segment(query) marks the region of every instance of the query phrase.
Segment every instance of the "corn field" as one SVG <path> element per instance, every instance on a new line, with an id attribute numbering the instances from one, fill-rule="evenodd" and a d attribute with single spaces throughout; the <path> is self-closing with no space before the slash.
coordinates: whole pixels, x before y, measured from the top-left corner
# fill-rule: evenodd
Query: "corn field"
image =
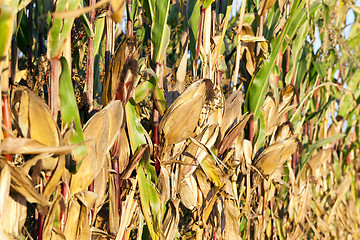
<path id="1" fill-rule="evenodd" d="M 1 81 L 0 178 L 0 239 L 72 240 L 77 239 L 197 239 L 360 239 L 360 90 L 360 3 L 353 0 L 258 0 L 253 1 L 211 0 L 0 0 L 0 77 Z"/>

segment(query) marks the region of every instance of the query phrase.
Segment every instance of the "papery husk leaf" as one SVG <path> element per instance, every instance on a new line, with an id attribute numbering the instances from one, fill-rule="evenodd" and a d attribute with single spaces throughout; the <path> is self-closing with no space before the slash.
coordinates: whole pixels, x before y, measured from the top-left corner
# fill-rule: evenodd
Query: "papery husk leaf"
<path id="1" fill-rule="evenodd" d="M 270 135 L 278 123 L 279 119 L 278 109 L 278 105 L 273 95 L 271 94 L 269 94 L 265 99 L 262 108 L 263 113 L 265 122 L 266 130 L 266 135 Z"/>
<path id="2" fill-rule="evenodd" d="M 210 80 L 204 79 L 205 80 L 200 80 L 193 83 L 175 100 L 167 110 L 159 125 L 159 129 L 160 133 L 163 137 L 163 141 L 167 145 L 171 145 L 182 141 L 193 135 L 194 130 L 197 125 L 204 102 L 213 96 L 212 84 Z"/>
<path id="3" fill-rule="evenodd" d="M 253 114 L 252 113 L 246 116 L 228 131 L 225 136 L 224 136 L 219 148 L 219 154 L 220 154 L 224 153 L 226 149 L 228 149 L 236 138 L 243 132 L 246 125 L 248 121 Z"/>
<path id="4" fill-rule="evenodd" d="M 226 100 L 224 106 L 224 111 L 223 118 L 222 122 L 220 126 L 221 130 L 221 134 L 222 138 L 223 138 L 228 129 L 239 122 L 242 117 L 242 110 L 241 110 L 244 99 L 243 98 L 243 93 L 239 90 L 238 90 L 231 93 Z"/>
<path id="5" fill-rule="evenodd" d="M 162 205 L 165 205 L 168 200 L 169 200 L 170 196 L 170 174 L 166 167 L 162 166 L 161 165 L 159 174 L 157 177 L 157 181 L 156 188 L 159 193 L 159 195 L 161 202 Z"/>
<path id="6" fill-rule="evenodd" d="M 51 204 L 49 211 L 44 220 L 43 227 L 42 235 L 43 239 L 51 239 L 54 221 L 55 214 L 59 207 L 60 201 L 62 197 L 61 195 L 58 195 L 54 201 Z"/>
<path id="7" fill-rule="evenodd" d="M 117 135 L 119 134 L 123 120 L 123 107 L 121 101 L 113 101 L 101 111 L 94 115 L 87 123 L 84 128 L 84 135 L 87 140 L 86 145 L 88 153 L 84 159 L 77 173 L 72 175 L 70 186 L 70 190 L 72 194 L 85 190 L 98 174 L 104 165 L 107 153 L 113 145 Z"/>
<path id="8" fill-rule="evenodd" d="M 41 98 L 34 94 L 31 90 L 24 86 L 17 86 L 12 92 L 11 107 L 13 119 L 18 126 L 21 131 L 23 137 L 33 139 L 38 141 L 44 145 L 49 146 L 59 146 L 59 130 L 56 123 L 51 115 L 49 108 Z"/>
<path id="9" fill-rule="evenodd" d="M 209 153 L 207 149 L 205 150 L 193 141 L 186 149 L 183 153 L 181 158 L 184 163 L 181 167 L 180 172 L 180 180 L 186 179 L 189 176 L 194 172 L 199 164 Z M 214 125 L 206 127 L 196 138 L 199 142 L 209 149 L 214 145 L 217 139 L 219 132 L 219 128 L 216 123 Z"/>
<path id="10" fill-rule="evenodd" d="M 286 122 L 281 125 L 281 127 L 280 125 L 276 131 L 275 136 L 275 142 L 277 142 L 285 139 L 291 137 L 291 136 L 293 132 L 293 126 L 291 122 Z"/>
<path id="11" fill-rule="evenodd" d="M 295 95 L 295 87 L 291 85 L 289 85 L 282 89 L 281 88 L 280 94 L 280 98 L 279 109 L 279 113 L 280 113 L 288 106 L 289 106 Z"/>
<path id="12" fill-rule="evenodd" d="M 60 156 L 59 159 L 58 163 L 50 178 L 50 179 L 47 183 L 43 192 L 43 195 L 45 199 L 49 200 L 49 199 L 53 192 L 55 190 L 59 183 L 60 178 L 62 177 L 65 171 L 65 156 Z"/>
<path id="13" fill-rule="evenodd" d="M 181 202 L 177 199 L 178 200 L 173 200 L 169 201 L 168 208 L 169 208 L 163 222 L 163 229 L 164 235 L 166 240 L 170 240 L 175 239 L 175 235 L 177 232 L 177 228 L 179 221 L 180 217 L 179 210 L 179 202 Z"/>
<path id="14" fill-rule="evenodd" d="M 130 225 L 130 222 L 132 219 L 136 209 L 138 208 L 138 201 L 134 198 L 135 190 L 137 186 L 137 179 L 132 179 L 132 190 L 131 188 L 129 194 L 127 194 L 126 199 L 123 203 L 122 201 L 121 221 L 118 233 L 117 232 L 116 240 L 122 240 L 126 232 L 126 228 Z"/>
<path id="15" fill-rule="evenodd" d="M 93 179 L 94 185 L 94 193 L 96 193 L 98 197 L 97 197 L 95 202 L 94 205 L 94 216 L 98 215 L 97 214 L 100 210 L 107 196 L 106 192 L 109 174 L 108 172 L 109 168 L 110 157 L 109 153 L 105 155 L 107 159 L 105 162 L 103 167 L 97 176 Z M 93 219 L 95 222 L 95 218 Z"/>
<path id="16" fill-rule="evenodd" d="M 14 239 L 14 235 L 15 236 L 17 236 L 21 235 L 21 231 L 25 223 L 25 222 L 27 215 L 27 206 L 25 198 L 21 195 L 17 193 L 12 193 L 7 199 L 7 201 L 4 210 L 3 215 L 0 219 L 0 225 L 5 235 L 9 236 L 9 237 L 4 239 L 13 239 Z M 10 238 L 10 236 L 13 236 L 13 237 Z"/>
<path id="17" fill-rule="evenodd" d="M 179 105 L 175 110 L 168 114 L 168 112 L 166 113 L 160 123 L 159 128 L 160 132 L 164 137 L 165 141 L 167 145 L 171 145 L 182 141 L 186 139 L 190 136 L 194 134 L 194 131 L 198 123 L 204 100 L 203 96 L 197 96 Z"/>
<path id="18" fill-rule="evenodd" d="M 240 216 L 239 217 L 240 210 L 237 205 L 235 200 L 226 198 L 224 200 L 223 206 L 225 218 L 225 227 L 223 230 L 223 235 L 224 239 L 240 239 L 239 228 L 239 222 L 238 220 Z"/>
<path id="19" fill-rule="evenodd" d="M 59 146 L 60 140 L 59 129 L 52 116 L 48 107 L 45 103 L 43 99 L 36 95 L 29 89 L 23 86 L 17 86 L 12 92 L 12 99 L 11 104 L 12 116 L 16 125 L 17 125 L 23 137 L 36 140 L 46 146 L 53 146 L 51 147 Z M 45 170 L 53 170 L 57 163 L 57 159 L 52 157 L 48 157 L 43 159 L 42 165 Z"/>
<path id="20" fill-rule="evenodd" d="M 123 19 L 124 5 L 125 0 L 110 0 L 111 8 L 112 6 L 112 11 L 111 18 L 117 23 L 121 21 Z"/>
<path id="21" fill-rule="evenodd" d="M 315 173 L 316 169 L 320 166 L 327 160 L 331 159 L 331 155 L 333 150 L 330 148 L 326 149 L 323 149 L 321 150 L 317 153 L 312 156 L 310 160 L 308 160 L 307 164 L 309 165 L 313 173 Z"/>
<path id="22" fill-rule="evenodd" d="M 199 189 L 200 189 L 203 196 L 208 196 L 209 193 L 211 189 L 211 185 L 210 181 L 208 181 L 206 176 L 202 169 L 200 168 L 198 168 L 195 172 L 196 177 Z M 201 198 L 200 198 L 201 200 L 203 199 Z"/>
<path id="23" fill-rule="evenodd" d="M 285 161 L 298 149 L 298 139 L 294 136 L 289 138 L 288 138 L 271 145 L 263 150 L 260 154 L 255 161 L 255 166 L 259 169 L 262 174 L 266 176 L 272 174 L 278 167 L 282 166 Z"/>
<path id="24" fill-rule="evenodd" d="M 196 206 L 198 202 L 198 197 L 199 195 L 197 183 L 195 177 L 192 175 L 190 175 L 185 181 L 181 181 L 179 188 L 180 199 L 182 204 L 187 208 L 190 210 L 193 210 Z"/>
<path id="25" fill-rule="evenodd" d="M 83 204 L 81 204 L 81 208 L 80 213 L 78 227 L 78 238 L 76 239 L 83 240 L 87 240 L 91 239 L 91 235 L 89 222 L 88 211 L 88 207 Z"/>
<path id="26" fill-rule="evenodd" d="M 1 169 L 0 176 L 0 220 L 3 215 L 7 201 L 8 198 L 10 193 L 11 175 L 10 171 L 9 166 L 5 165 L 5 167 Z"/>
<path id="27" fill-rule="evenodd" d="M 110 174 L 109 177 L 109 181 L 108 185 L 109 191 L 108 189 L 109 195 L 109 230 L 108 230 L 110 234 L 115 234 L 118 232 L 119 228 L 119 221 L 120 223 L 118 208 L 119 210 L 117 195 L 116 190 L 117 192 L 116 183 L 116 174 Z"/>
<path id="28" fill-rule="evenodd" d="M 120 141 L 120 145 L 119 164 L 119 172 L 120 174 L 125 170 L 129 163 L 130 159 L 130 147 L 127 135 L 125 128 L 122 128 L 119 135 Z"/>
<path id="29" fill-rule="evenodd" d="M 68 239 L 77 239 L 78 233 L 78 226 L 80 214 L 80 210 L 81 206 L 78 201 L 76 197 L 76 196 L 71 200 L 73 201 L 69 201 L 68 206 L 66 221 L 65 229 L 64 230 L 64 234 L 67 240 Z"/>
<path id="30" fill-rule="evenodd" d="M 102 95 L 101 97 L 103 106 L 106 106 L 111 100 L 118 99 L 122 100 L 125 103 L 130 96 L 135 84 L 136 78 L 137 73 L 140 44 L 136 37 L 126 37 L 119 45 L 111 59 L 109 67 L 106 72 L 106 76 L 102 84 Z"/>
<path id="31" fill-rule="evenodd" d="M 22 169 L 14 166 L 10 163 L 9 163 L 4 159 L 0 159 L 0 168 L 5 168 L 5 166 L 8 166 L 10 170 L 11 176 L 11 188 L 26 198 L 27 201 L 31 203 L 36 203 L 43 206 L 49 206 L 50 204 L 42 195 L 38 193 L 38 192 L 33 185 L 30 180 L 22 170 Z"/>

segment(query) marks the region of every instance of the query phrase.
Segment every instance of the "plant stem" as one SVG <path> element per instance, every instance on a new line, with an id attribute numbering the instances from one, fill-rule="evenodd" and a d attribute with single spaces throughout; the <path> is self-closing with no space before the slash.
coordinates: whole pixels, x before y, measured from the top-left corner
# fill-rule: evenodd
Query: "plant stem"
<path id="1" fill-rule="evenodd" d="M 49 100 L 50 110 L 52 115 L 55 120 L 56 122 L 59 109 L 59 82 L 60 70 L 61 66 L 60 64 L 60 60 L 56 58 L 52 59 L 51 60 L 51 71 L 50 75 L 49 94 Z"/>
<path id="2" fill-rule="evenodd" d="M 159 122 L 159 114 L 155 107 L 155 103 L 154 101 L 153 120 L 153 140 L 155 151 L 154 150 L 155 164 L 155 169 L 158 174 L 159 174 L 160 168 L 160 163 L 159 159 L 160 157 L 158 148 L 159 144 L 159 132 L 158 128 Z M 163 80 L 162 67 L 160 63 L 156 63 L 155 66 L 155 72 L 159 80 L 158 84 L 160 89 L 163 89 Z"/>
<path id="3" fill-rule="evenodd" d="M 94 41 L 93 37 L 89 37 L 88 42 L 87 63 L 86 76 L 87 90 L 87 94 L 88 112 L 92 111 L 93 107 L 93 91 L 94 71 Z M 93 24 L 95 17 L 95 10 L 91 10 L 89 14 L 90 29 L 91 28 L 93 28 Z M 89 5 L 90 7 L 95 5 L 96 0 L 89 0 Z"/>
<path id="4" fill-rule="evenodd" d="M 133 7 L 132 5 L 133 1 L 131 0 L 127 0 L 128 8 L 127 25 L 127 36 L 133 36 L 133 22 L 131 18 L 131 17 L 128 16 L 131 14 L 132 14 L 132 7 Z"/>
<path id="5" fill-rule="evenodd" d="M 109 67 L 112 54 L 113 54 L 113 21 L 111 17 L 107 15 L 106 18 L 106 32 L 105 51 L 105 71 Z M 109 5 L 108 10 L 108 12 L 111 12 L 111 5 Z"/>
<path id="6" fill-rule="evenodd" d="M 2 104 L 3 122 L 4 126 L 10 130 L 11 132 L 12 128 L 11 119 L 9 102 L 8 97 L 8 90 L 3 90 L 2 93 Z M 12 162 L 12 158 L 11 154 L 6 154 L 5 157 L 7 161 Z M 10 136 L 7 131 L 4 131 L 4 138 L 9 137 L 11 137 Z"/>
<path id="7" fill-rule="evenodd" d="M 196 54 L 194 62 L 194 77 L 198 76 L 197 75 L 197 63 L 199 56 L 200 47 L 202 35 L 203 29 L 203 23 L 205 12 L 205 10 L 201 10 L 201 14 L 199 26 L 197 42 L 196 49 Z"/>
<path id="8" fill-rule="evenodd" d="M 60 230 L 63 231 L 64 231 L 65 227 L 66 220 L 65 217 L 65 213 L 66 212 L 62 211 L 60 213 Z M 67 201 L 67 193 L 66 184 L 63 182 L 61 185 L 61 193 L 63 197 L 65 200 L 66 203 Z"/>
<path id="9" fill-rule="evenodd" d="M 30 42 L 28 46 L 27 44 L 27 63 L 28 71 L 31 76 L 32 72 L 32 48 L 33 40 L 32 42 L 33 35 L 32 35 L 33 17 L 33 6 L 34 5 L 30 4 L 28 6 L 29 13 L 28 14 L 28 18 L 27 20 L 30 37 L 29 36 Z"/>

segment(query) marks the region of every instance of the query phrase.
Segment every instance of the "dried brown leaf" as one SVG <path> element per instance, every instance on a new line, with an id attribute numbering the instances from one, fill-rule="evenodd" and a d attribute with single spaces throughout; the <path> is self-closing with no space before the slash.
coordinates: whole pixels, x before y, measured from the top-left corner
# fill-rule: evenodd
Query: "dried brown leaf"
<path id="1" fill-rule="evenodd" d="M 129 98 L 136 82 L 140 44 L 136 37 L 126 37 L 119 45 L 114 54 L 110 62 L 109 68 L 107 69 L 106 76 L 102 84 L 102 102 L 105 107 L 111 100 L 118 99 L 122 100 L 125 103 Z"/>
<path id="2" fill-rule="evenodd" d="M 13 166 L 12 164 L 7 162 L 6 160 L 1 158 L 0 161 L 0 168 L 2 169 L 6 167 L 4 166 L 8 166 L 10 170 L 11 176 L 11 189 L 12 189 L 19 193 L 26 198 L 26 200 L 30 202 L 31 203 L 36 203 L 43 206 L 49 206 L 50 204 L 42 195 L 37 192 L 30 180 L 22 170 L 21 168 Z"/>
<path id="3" fill-rule="evenodd" d="M 223 138 L 219 148 L 219 154 L 221 154 L 225 152 L 225 150 L 229 148 L 233 142 L 237 137 L 239 135 L 242 133 L 248 121 L 252 115 L 252 113 L 248 115 L 243 117 L 244 118 L 240 121 L 230 129 L 229 130 Z"/>
<path id="4" fill-rule="evenodd" d="M 280 166 L 297 150 L 298 146 L 298 139 L 294 136 L 289 138 L 288 138 L 271 145 L 262 151 L 255 161 L 255 166 L 259 169 L 262 174 L 266 176 L 271 174 Z"/>
<path id="5" fill-rule="evenodd" d="M 4 209 L 3 215 L 0 220 L 0 225 L 4 233 L 5 234 L 9 236 L 8 240 L 9 239 L 13 239 L 15 238 L 10 238 L 10 236 L 17 236 L 21 235 L 21 230 L 25 222 L 27 214 L 27 206 L 25 198 L 21 195 L 17 193 L 13 193 L 15 194 L 10 194 L 10 195 L 7 199 L 6 205 Z"/>
<path id="6" fill-rule="evenodd" d="M 50 153 L 58 155 L 64 155 L 69 153 L 75 148 L 83 143 L 71 145 L 57 146 L 49 146 L 42 144 L 36 140 L 31 139 L 27 138 L 19 138 L 9 137 L 4 139 L 2 143 L 1 150 L 2 154 L 35 154 Z M 53 160 L 53 161 L 55 165 L 54 167 L 55 167 L 57 163 L 56 159 Z"/>
<path id="7" fill-rule="evenodd" d="M 202 198 L 201 194 L 198 189 L 197 183 L 195 177 L 191 175 L 183 181 L 181 181 L 179 191 L 181 203 L 187 208 L 190 210 L 192 210 L 197 206 L 199 198 L 199 193 L 201 198 Z M 199 202 L 200 207 L 201 206 L 201 202 Z"/>
<path id="8" fill-rule="evenodd" d="M 222 122 L 220 126 L 221 131 L 221 135 L 222 139 L 224 137 L 226 132 L 233 126 L 239 122 L 242 117 L 242 110 L 241 112 L 242 105 L 244 100 L 242 91 L 238 90 L 231 93 L 226 100 L 224 106 L 224 111 L 223 118 Z"/>
<path id="9" fill-rule="evenodd" d="M 84 127 L 84 138 L 86 139 L 87 155 L 83 160 L 76 174 L 71 175 L 70 190 L 72 194 L 85 190 L 101 170 L 104 165 L 107 153 L 115 142 L 116 137 L 119 133 L 123 122 L 123 106 L 121 101 L 112 101 L 110 104 L 91 118 Z"/>
<path id="10" fill-rule="evenodd" d="M 10 171 L 9 166 L 5 165 L 4 169 L 3 167 L 0 173 L 0 220 L 3 215 L 3 213 L 5 210 L 5 208 L 10 192 L 11 175 Z"/>

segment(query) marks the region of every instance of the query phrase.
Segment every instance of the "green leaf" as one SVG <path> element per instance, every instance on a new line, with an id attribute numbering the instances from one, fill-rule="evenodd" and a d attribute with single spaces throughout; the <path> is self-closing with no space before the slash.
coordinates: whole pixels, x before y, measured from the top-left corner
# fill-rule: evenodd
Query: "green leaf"
<path id="1" fill-rule="evenodd" d="M 146 222 L 152 239 L 157 240 L 155 239 L 160 239 L 160 224 L 162 211 L 161 210 L 161 204 L 160 197 L 157 191 L 152 182 L 149 174 L 145 175 L 146 171 L 142 164 L 139 164 L 137 168 L 137 174 L 139 178 L 139 187 L 140 197 L 142 212 L 144 216 Z"/>
<path id="2" fill-rule="evenodd" d="M 308 152 L 308 155 L 303 158 L 301 164 L 301 166 L 305 166 L 303 165 L 309 160 L 312 155 L 313 151 L 322 146 L 328 144 L 345 136 L 345 134 L 337 134 L 333 136 L 328 138 L 322 139 L 313 144 L 311 144 L 307 152 Z"/>
<path id="3" fill-rule="evenodd" d="M 86 15 L 84 14 L 83 13 L 80 17 L 82 24 L 88 37 L 94 37 L 94 33 L 91 27 L 90 28 L 90 23 Z"/>
<path id="4" fill-rule="evenodd" d="M 211 6 L 211 4 L 215 1 L 213 0 L 205 0 L 203 4 L 203 5 L 202 9 L 205 10 L 210 6 Z"/>
<path id="5" fill-rule="evenodd" d="M 136 103 L 138 103 L 142 101 L 148 96 L 150 95 L 157 85 L 157 83 L 156 78 L 152 77 L 147 81 L 143 82 L 136 87 L 135 92 L 135 99 Z"/>
<path id="6" fill-rule="evenodd" d="M 101 96 L 101 90 L 100 71 L 100 61 L 104 54 L 102 47 L 102 44 L 104 40 L 105 36 L 105 14 L 104 16 L 98 17 L 94 22 L 94 51 L 95 55 L 94 60 L 94 96 Z"/>
<path id="7" fill-rule="evenodd" d="M 141 1 L 141 5 L 144 7 L 146 15 L 148 18 L 151 24 L 153 21 L 154 12 L 155 4 L 155 0 L 139 0 Z"/>
<path id="8" fill-rule="evenodd" d="M 2 60 L 7 54 L 8 50 L 8 49 L 10 45 L 13 27 L 13 22 L 14 10 L 11 8 L 7 6 L 2 4 L 0 10 L 0 30 L 1 28 L 0 35 L 0 56 Z"/>
<path id="9" fill-rule="evenodd" d="M 260 114 L 263 103 L 265 99 L 265 96 L 268 90 L 269 80 L 270 74 L 276 63 L 276 59 L 283 44 L 287 35 L 290 34 L 299 28 L 302 21 L 301 19 L 306 20 L 306 15 L 304 12 L 297 10 L 302 8 L 305 3 L 304 0 L 298 5 L 299 0 L 295 1 L 285 28 L 281 34 L 278 39 L 274 40 L 274 49 L 271 53 L 269 59 L 264 64 L 256 75 L 252 79 L 250 83 L 246 94 L 245 105 L 245 110 L 249 111 L 254 113 L 254 121 L 256 121 Z M 296 17 L 293 15 L 297 13 Z"/>
<path id="10" fill-rule="evenodd" d="M 66 18 L 64 19 L 56 18 L 53 20 L 53 24 L 49 32 L 48 37 L 48 55 L 50 59 L 59 58 L 65 41 L 69 38 L 74 19 L 75 18 Z M 56 7 L 56 12 L 62 12 L 66 10 L 68 11 L 77 9 L 79 4 L 79 0 L 58 0 Z"/>
<path id="11" fill-rule="evenodd" d="M 129 5 L 129 1 L 126 1 L 126 4 L 127 16 L 129 16 L 128 18 L 134 22 L 134 21 L 136 14 L 138 6 L 138 1 L 136 0 L 135 1 L 131 1 L 132 3 L 131 7 L 131 11 L 130 13 Z"/>
<path id="12" fill-rule="evenodd" d="M 324 79 L 325 75 L 324 64 L 323 62 L 313 62 L 313 64 L 316 70 L 322 79 Z"/>
<path id="13" fill-rule="evenodd" d="M 195 59 L 196 51 L 196 45 L 198 36 L 199 24 L 201 15 L 200 8 L 200 0 L 188 0 L 188 16 L 189 36 L 189 40 L 190 38 L 189 44 L 189 48 L 191 52 L 191 54 Z"/>
<path id="14" fill-rule="evenodd" d="M 167 18 L 169 10 L 170 2 L 169 0 L 157 0 L 155 3 L 155 9 L 152 27 L 151 30 L 151 39 L 153 46 L 153 51 L 152 58 L 155 64 L 156 63 L 162 64 L 163 58 L 165 54 L 166 46 L 169 41 L 169 31 L 170 31 L 167 25 Z"/>
<path id="15" fill-rule="evenodd" d="M 163 90 L 160 89 L 158 85 L 159 80 L 155 73 L 152 69 L 147 68 L 142 71 L 143 72 L 151 75 L 152 76 L 149 81 L 144 82 L 142 83 L 136 88 L 135 93 L 135 100 L 137 103 L 142 101 L 143 100 L 152 92 L 154 97 L 155 105 L 156 108 L 162 117 L 167 108 L 167 105 Z"/>
<path id="16" fill-rule="evenodd" d="M 141 121 L 139 114 L 138 114 L 136 109 L 137 105 L 134 99 L 130 98 L 128 102 L 127 102 L 125 106 L 126 116 L 127 127 L 128 127 L 129 138 L 132 154 L 134 154 L 139 146 L 140 146 L 147 143 L 145 137 L 143 128 L 140 121 Z"/>
<path id="17" fill-rule="evenodd" d="M 62 70 L 60 77 L 59 90 L 60 104 L 60 108 L 62 119 L 64 125 L 70 126 L 74 125 L 74 131 L 70 138 L 70 142 L 73 144 L 81 143 L 85 141 L 84 140 L 81 123 L 73 88 L 72 83 L 71 76 L 67 60 L 62 56 L 60 59 Z M 74 149 L 73 153 L 75 158 L 76 164 L 77 162 L 76 170 L 81 166 L 79 165 L 84 157 L 86 153 L 86 148 L 84 144 Z"/>

